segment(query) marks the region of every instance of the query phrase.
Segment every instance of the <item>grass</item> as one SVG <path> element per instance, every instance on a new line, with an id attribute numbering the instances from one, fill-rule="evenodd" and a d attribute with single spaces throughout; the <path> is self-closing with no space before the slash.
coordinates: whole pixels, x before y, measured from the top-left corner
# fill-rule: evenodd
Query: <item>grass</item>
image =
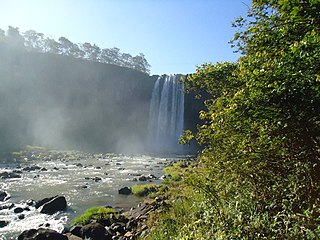
<path id="1" fill-rule="evenodd" d="M 111 214 L 112 215 L 117 217 L 119 212 L 111 208 L 101 207 L 93 207 L 88 209 L 84 212 L 84 213 L 73 220 L 71 224 L 74 225 L 84 225 L 89 223 L 93 220 L 98 220 L 110 219 Z"/>
<path id="2" fill-rule="evenodd" d="M 183 176 L 185 172 L 189 171 L 187 167 L 185 167 L 186 165 L 186 163 L 182 161 L 177 161 L 179 162 L 174 163 L 170 166 L 167 166 L 163 171 L 169 178 L 171 182 L 178 182 L 183 180 Z"/>
<path id="3" fill-rule="evenodd" d="M 132 193 L 137 196 L 144 197 L 142 196 L 146 196 L 153 192 L 156 192 L 158 187 L 156 184 L 151 183 L 149 184 L 137 184 L 132 186 Z"/>
<path id="4" fill-rule="evenodd" d="M 290 204 L 284 201 L 285 199 L 276 198 L 271 200 L 257 201 L 255 194 L 256 190 L 251 188 L 239 180 L 233 179 L 212 178 L 210 182 L 205 176 L 206 169 L 194 168 L 193 164 L 189 165 L 188 169 L 185 168 L 179 169 L 179 164 L 175 164 L 169 169 L 169 173 L 173 171 L 181 176 L 181 180 L 177 182 L 172 180 L 167 182 L 169 189 L 166 193 L 166 202 L 169 207 L 153 213 L 147 223 L 150 230 L 149 234 L 140 239 L 149 240 L 160 240 L 181 239 L 179 240 L 200 239 L 269 239 L 320 239 L 320 211 L 316 205 L 314 210 L 297 213 L 290 208 Z M 271 211 L 281 199 L 280 205 L 289 205 L 281 211 Z M 209 196 L 207 191 L 211 191 Z"/>

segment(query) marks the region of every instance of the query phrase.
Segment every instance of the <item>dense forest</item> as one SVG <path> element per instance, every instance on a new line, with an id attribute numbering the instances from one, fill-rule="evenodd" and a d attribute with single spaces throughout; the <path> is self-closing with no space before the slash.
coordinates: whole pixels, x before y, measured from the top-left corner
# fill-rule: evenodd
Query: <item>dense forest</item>
<path id="1" fill-rule="evenodd" d="M 15 27 L 9 26 L 6 32 L 0 28 L 0 43 L 4 43 L 15 48 L 19 47 L 29 51 L 45 53 L 56 54 L 73 57 L 74 58 L 85 59 L 90 61 L 103 63 L 112 64 L 137 70 L 146 73 L 150 73 L 150 66 L 143 53 L 133 56 L 128 53 L 121 53 L 119 48 L 115 47 L 102 49 L 98 46 L 87 42 L 78 44 L 72 42 L 65 37 L 60 37 L 57 41 L 52 38 L 46 37 L 43 33 L 39 33 L 34 30 L 29 30 L 23 33 L 20 33 L 19 28 Z"/>
<path id="2" fill-rule="evenodd" d="M 205 101 L 206 110 L 200 112 L 200 118 L 204 121 L 195 134 L 188 130 L 180 141 L 185 142 L 195 139 L 206 148 L 198 155 L 198 161 L 189 163 L 188 169 L 185 163 L 172 166 L 166 170 L 176 177 L 169 183 L 169 191 L 170 207 L 158 214 L 150 220 L 151 234 L 148 239 L 320 239 L 320 153 L 320 0 L 254 0 L 247 17 L 240 17 L 235 20 L 234 25 L 236 32 L 231 44 L 242 56 L 234 63 L 204 64 L 198 67 L 196 73 L 188 77 L 185 83 L 188 92 L 197 92 L 200 98 L 204 92 L 211 97 Z"/>

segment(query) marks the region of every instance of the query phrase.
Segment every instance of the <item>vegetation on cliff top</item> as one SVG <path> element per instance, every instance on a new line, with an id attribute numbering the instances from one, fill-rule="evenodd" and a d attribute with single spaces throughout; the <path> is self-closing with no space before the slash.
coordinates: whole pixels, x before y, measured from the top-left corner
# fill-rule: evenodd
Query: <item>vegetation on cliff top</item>
<path id="1" fill-rule="evenodd" d="M 200 153 L 198 163 L 180 172 L 183 181 L 170 187 L 176 189 L 169 191 L 177 197 L 171 203 L 171 208 L 159 214 L 150 221 L 151 233 L 148 239 L 320 239 L 320 233 L 320 166 L 319 162 L 320 132 L 320 0 L 314 0 L 254 0 L 247 18 L 238 18 L 233 25 L 238 29 L 232 44 L 243 54 L 236 63 L 204 64 L 197 68 L 196 73 L 185 80 L 186 89 L 211 96 L 205 103 L 208 110 L 200 112 L 200 117 L 204 122 L 195 134 L 188 130 L 182 139 L 184 143 L 194 138 L 206 148 Z"/>
<path id="2" fill-rule="evenodd" d="M 115 47 L 102 49 L 97 45 L 86 42 L 77 44 L 62 36 L 57 41 L 52 38 L 46 37 L 43 33 L 39 33 L 33 30 L 29 30 L 21 34 L 18 28 L 16 27 L 9 26 L 7 31 L 0 29 L 0 43 L 6 44 L 12 47 L 18 48 L 22 48 L 28 51 L 55 54 L 67 56 L 75 58 L 84 59 L 95 62 L 112 64 L 137 70 L 146 73 L 150 74 L 150 65 L 142 52 L 135 56 L 132 56 L 128 53 L 121 53 L 119 48 Z"/>

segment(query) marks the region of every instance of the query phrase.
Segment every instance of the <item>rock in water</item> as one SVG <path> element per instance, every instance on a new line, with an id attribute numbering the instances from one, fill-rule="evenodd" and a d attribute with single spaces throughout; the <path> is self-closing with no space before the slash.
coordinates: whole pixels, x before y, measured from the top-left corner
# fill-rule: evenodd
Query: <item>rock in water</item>
<path id="1" fill-rule="evenodd" d="M 0 201 L 5 201 L 7 199 L 8 195 L 6 192 L 2 191 L 0 191 Z"/>
<path id="2" fill-rule="evenodd" d="M 124 187 L 118 190 L 118 192 L 119 194 L 128 195 L 132 194 L 132 192 L 131 188 L 127 187 Z"/>
<path id="3" fill-rule="evenodd" d="M 0 228 L 2 228 L 8 225 L 9 223 L 9 221 L 4 220 L 0 220 Z"/>
<path id="4" fill-rule="evenodd" d="M 43 205 L 40 211 L 42 213 L 49 214 L 53 214 L 59 211 L 62 211 L 66 209 L 67 205 L 67 204 L 66 200 L 64 196 L 59 196 L 57 197 L 56 197 L 51 200 Z"/>
<path id="5" fill-rule="evenodd" d="M 47 203 L 57 197 L 59 196 L 53 196 L 55 197 L 45 198 L 41 200 L 36 202 L 35 205 L 35 206 L 37 209 L 46 203 Z"/>
<path id="6" fill-rule="evenodd" d="M 1 173 L 0 174 L 0 178 L 3 179 L 17 178 L 21 178 L 22 177 L 18 174 L 11 172 L 3 172 Z"/>
<path id="7" fill-rule="evenodd" d="M 33 229 L 27 230 L 23 232 L 18 236 L 18 240 L 68 240 L 68 237 L 64 235 L 59 233 L 54 230 L 48 229 L 41 228 L 37 229 Z"/>

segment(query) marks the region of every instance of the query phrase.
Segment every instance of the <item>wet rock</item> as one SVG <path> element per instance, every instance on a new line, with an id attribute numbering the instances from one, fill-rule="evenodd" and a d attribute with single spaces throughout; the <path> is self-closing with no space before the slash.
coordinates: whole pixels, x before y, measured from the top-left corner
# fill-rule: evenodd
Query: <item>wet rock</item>
<path id="1" fill-rule="evenodd" d="M 24 211 L 24 209 L 20 207 L 18 207 L 14 209 L 14 213 L 20 213 Z"/>
<path id="2" fill-rule="evenodd" d="M 31 166 L 29 166 L 22 169 L 24 171 L 30 172 L 33 171 L 41 170 L 41 168 L 39 166 L 35 165 Z"/>
<path id="3" fill-rule="evenodd" d="M 129 231 L 125 233 L 124 236 L 126 238 L 131 238 L 135 235 L 131 232 Z"/>
<path id="4" fill-rule="evenodd" d="M 82 240 L 82 238 L 78 236 L 74 235 L 71 233 L 66 233 L 65 236 L 67 236 L 68 240 Z"/>
<path id="5" fill-rule="evenodd" d="M 41 210 L 39 211 L 42 213 L 49 214 L 53 214 L 59 211 L 62 211 L 66 209 L 67 208 L 67 204 L 66 200 L 64 196 L 59 196 L 52 199 L 52 200 L 48 202 L 43 205 Z"/>
<path id="6" fill-rule="evenodd" d="M 118 193 L 124 195 L 128 195 L 132 194 L 132 192 L 131 188 L 127 187 L 124 187 L 120 189 L 119 188 Z"/>
<path id="7" fill-rule="evenodd" d="M 151 174 L 150 173 L 147 177 L 147 179 L 152 179 L 157 180 L 158 179 L 155 175 Z"/>
<path id="8" fill-rule="evenodd" d="M 26 211 L 30 211 L 32 210 L 28 207 L 26 207 L 22 210 Z"/>
<path id="9" fill-rule="evenodd" d="M 25 203 L 29 206 L 34 206 L 36 204 L 34 200 L 30 199 L 28 199 Z"/>
<path id="10" fill-rule="evenodd" d="M 141 173 L 130 173 L 127 175 L 131 176 L 135 176 L 136 177 L 141 176 Z"/>
<path id="11" fill-rule="evenodd" d="M 7 193 L 4 191 L 0 191 L 0 201 L 3 201 L 7 200 L 8 196 L 9 197 Z"/>
<path id="12" fill-rule="evenodd" d="M 111 237 L 107 232 L 107 231 L 103 225 L 99 223 L 91 223 L 82 227 L 80 233 L 81 231 L 81 234 L 82 238 L 94 240 L 104 240 L 111 239 L 112 235 Z"/>
<path id="13" fill-rule="evenodd" d="M 82 237 L 82 233 L 81 232 L 82 226 L 80 225 L 74 225 L 76 226 L 72 226 L 70 229 L 70 233 L 76 236 L 81 237 Z"/>
<path id="14" fill-rule="evenodd" d="M 85 177 L 85 180 L 92 180 L 96 182 L 102 181 L 102 178 L 100 177 Z"/>
<path id="15" fill-rule="evenodd" d="M 58 196 L 53 196 L 55 197 L 45 198 L 41 200 L 36 202 L 35 205 L 35 206 L 37 209 L 46 203 L 50 201 L 56 197 Z"/>
<path id="16" fill-rule="evenodd" d="M 18 240 L 68 240 L 68 237 L 62 234 L 61 234 L 54 230 L 48 229 L 41 228 L 37 229 L 33 229 L 27 230 L 23 232 L 18 236 Z"/>
<path id="17" fill-rule="evenodd" d="M 111 225 L 111 229 L 115 232 L 120 234 L 117 235 L 121 235 L 125 234 L 125 224 L 121 222 L 116 222 L 118 223 L 114 223 Z"/>
<path id="18" fill-rule="evenodd" d="M 9 204 L 4 204 L 0 206 L 0 210 L 6 209 L 10 209 L 9 210 L 13 208 L 15 205 L 12 203 L 7 203 Z"/>
<path id="19" fill-rule="evenodd" d="M 20 175 L 13 172 L 5 172 L 7 171 L 0 173 L 0 178 L 2 179 L 17 178 L 21 178 L 21 177 Z"/>
<path id="20" fill-rule="evenodd" d="M 10 222 L 5 220 L 0 220 L 0 228 L 2 228 L 8 225 Z"/>
<path id="21" fill-rule="evenodd" d="M 139 181 L 147 181 L 147 177 L 144 176 L 140 176 L 142 177 L 139 177 Z"/>
<path id="22" fill-rule="evenodd" d="M 100 177 L 94 177 L 93 179 L 95 182 L 102 181 L 102 178 Z"/>

